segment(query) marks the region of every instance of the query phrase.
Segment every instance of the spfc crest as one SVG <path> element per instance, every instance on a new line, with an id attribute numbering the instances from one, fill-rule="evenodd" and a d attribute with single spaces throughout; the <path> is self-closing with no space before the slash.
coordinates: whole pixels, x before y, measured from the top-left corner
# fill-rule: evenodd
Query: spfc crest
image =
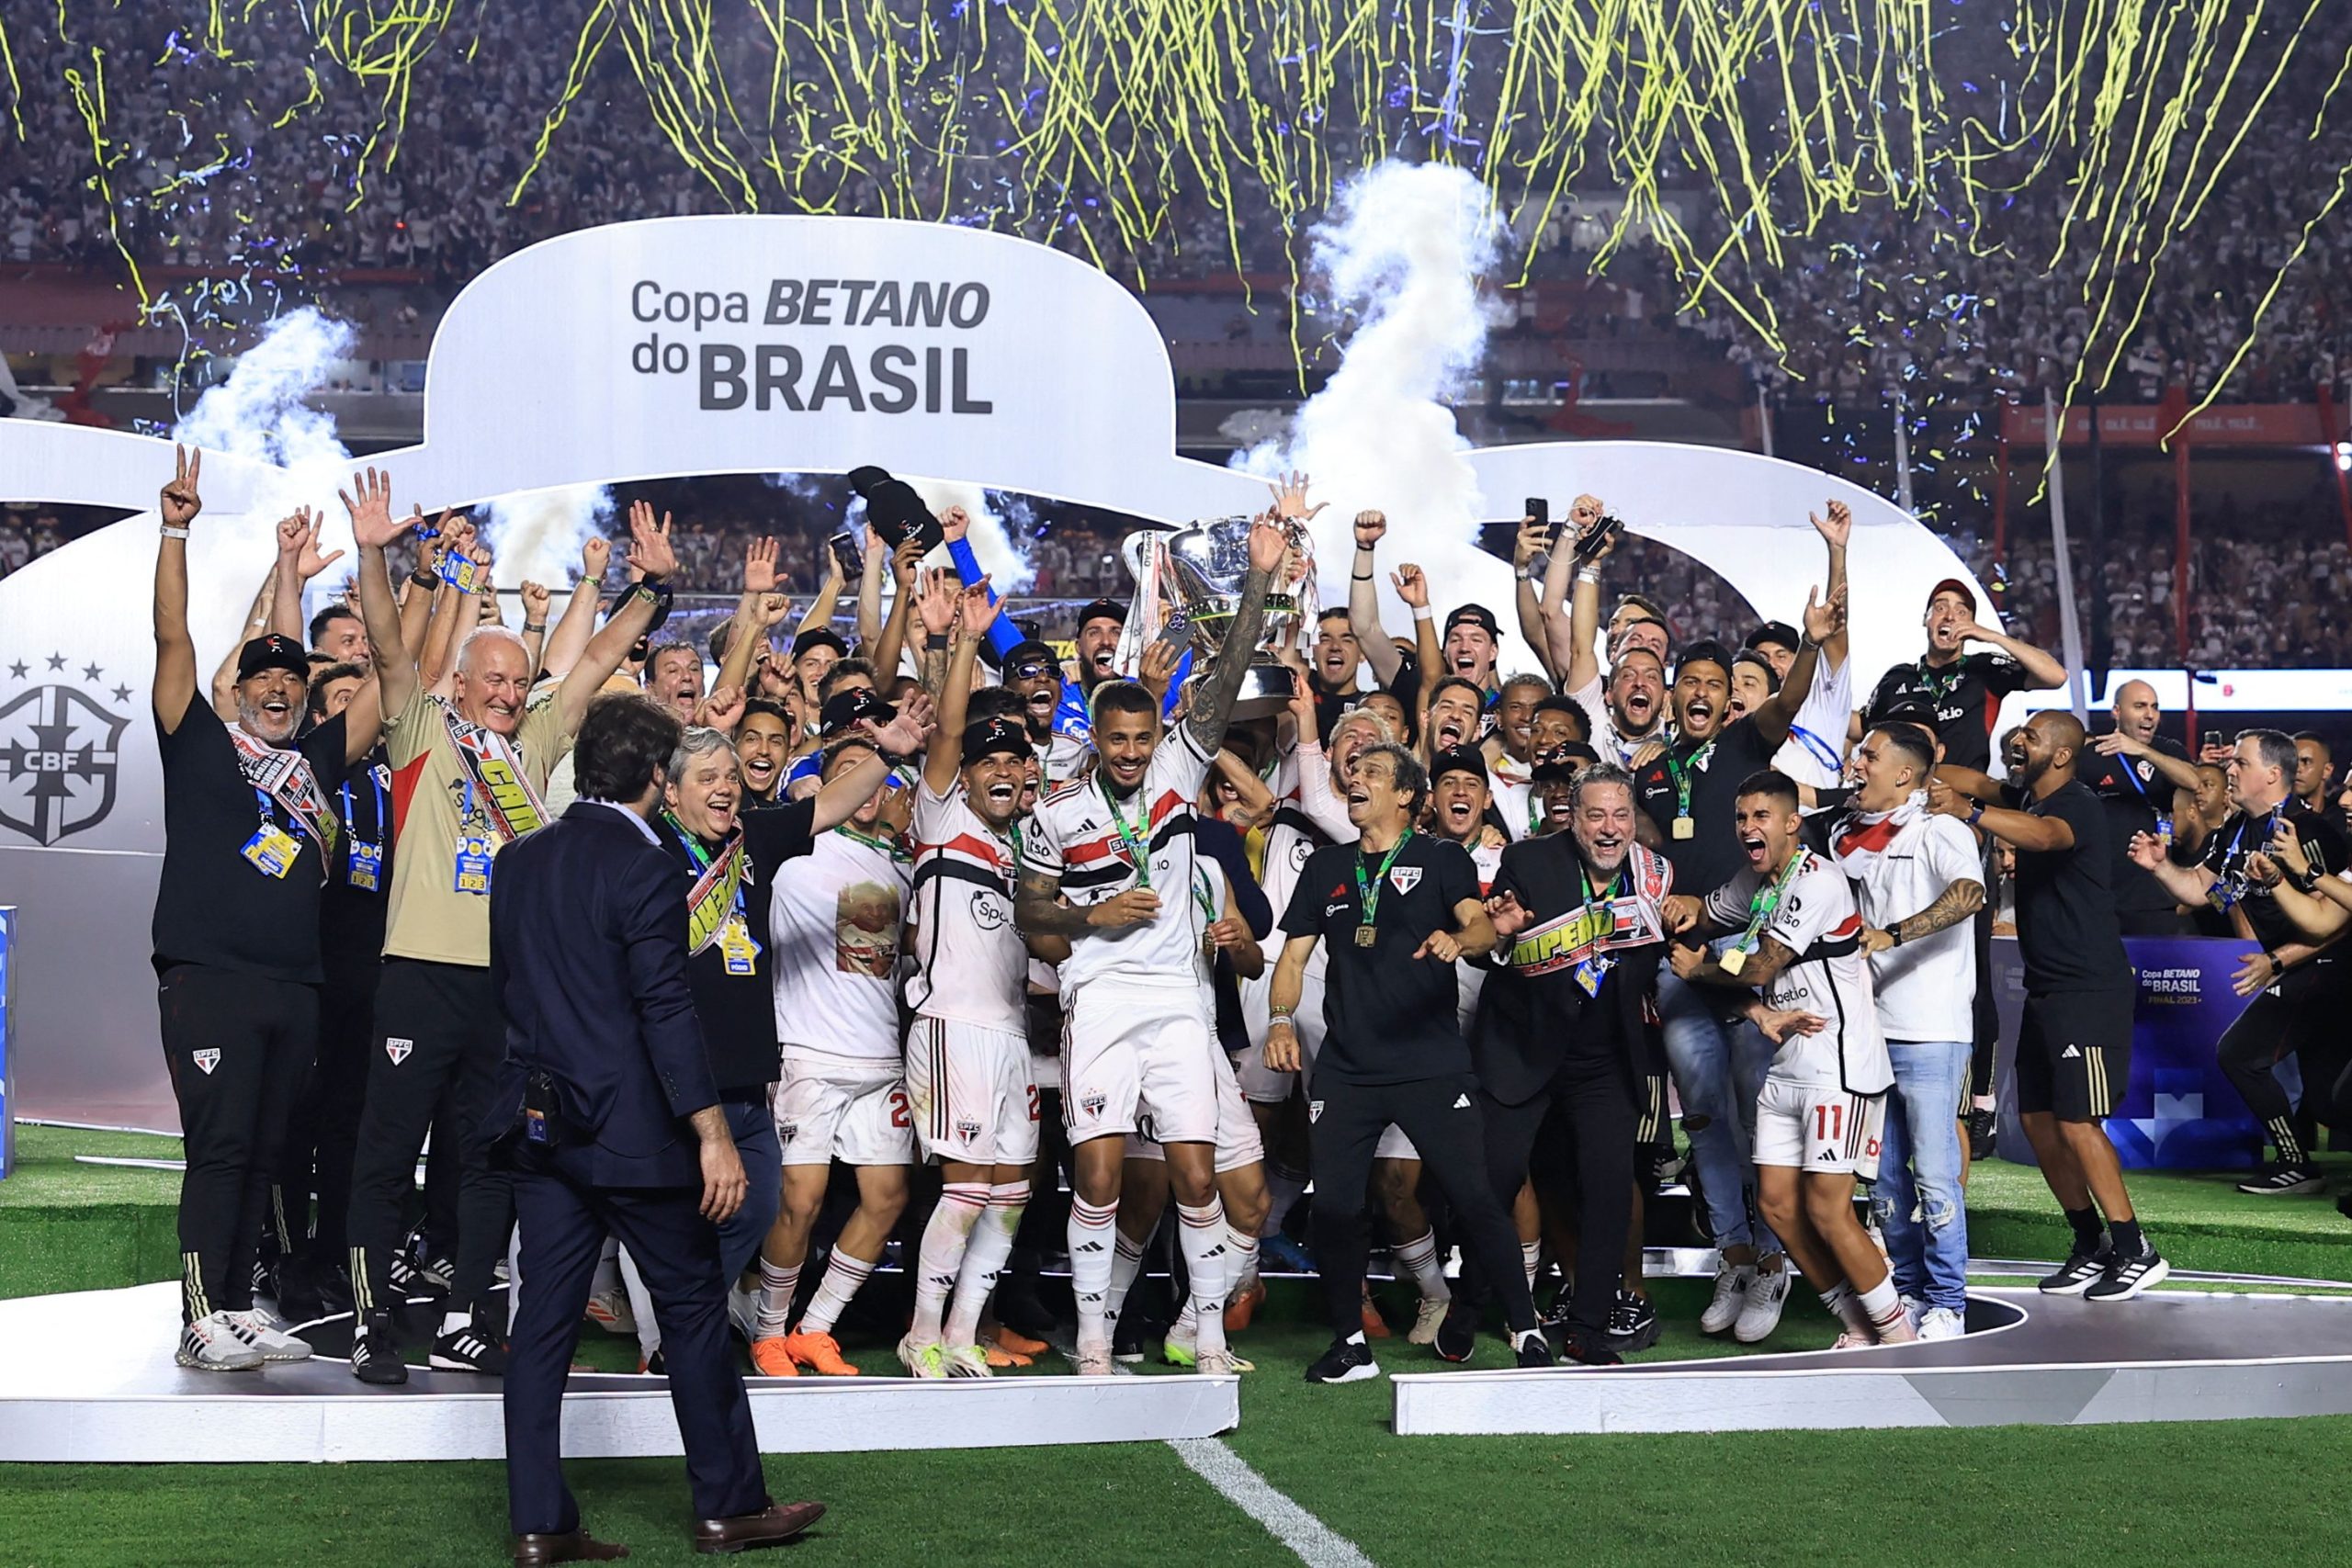
<path id="1" fill-rule="evenodd" d="M 1399 865 L 1392 867 L 1389 873 L 1389 881 L 1399 897 L 1408 896 L 1422 878 L 1422 867 Z"/>
<path id="2" fill-rule="evenodd" d="M 51 684 L 27 690 L 0 705 L 0 822 L 45 846 L 98 824 L 116 803 L 119 742 L 129 718 L 105 709 L 77 687 Z"/>
<path id="3" fill-rule="evenodd" d="M 413 1047 L 412 1039 L 398 1037 L 388 1037 L 385 1043 L 386 1053 L 391 1064 L 396 1066 L 402 1065 L 412 1053 Z"/>

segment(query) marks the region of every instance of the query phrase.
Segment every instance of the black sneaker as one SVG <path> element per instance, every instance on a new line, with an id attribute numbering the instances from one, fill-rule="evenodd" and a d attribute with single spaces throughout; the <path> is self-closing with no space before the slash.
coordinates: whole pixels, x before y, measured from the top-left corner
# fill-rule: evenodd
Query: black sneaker
<path id="1" fill-rule="evenodd" d="M 2169 1277 L 2169 1266 L 2154 1247 L 2143 1242 L 2143 1249 L 2138 1257 L 2131 1259 L 2112 1258 L 2103 1277 L 2084 1292 L 2085 1300 L 2107 1302 L 2130 1300 Z"/>
<path id="2" fill-rule="evenodd" d="M 1455 1295 L 1432 1343 L 1432 1349 L 1441 1359 L 1453 1363 L 1467 1362 L 1475 1351 L 1479 1315 L 1476 1310 L 1468 1306 L 1462 1296 Z"/>
<path id="3" fill-rule="evenodd" d="M 1131 1365 L 1138 1364 L 1144 1361 L 1142 1316 L 1139 1313 L 1123 1313 L 1114 1327 L 1112 1343 L 1113 1358 L 1115 1362 Z"/>
<path id="4" fill-rule="evenodd" d="M 1521 1369 L 1540 1369 L 1553 1367 L 1555 1359 L 1549 1342 L 1539 1330 L 1518 1340 L 1515 1346 L 1516 1365 Z"/>
<path id="5" fill-rule="evenodd" d="M 408 1368 L 400 1354 L 390 1313 L 385 1309 L 368 1313 L 352 1348 L 353 1374 L 365 1383 L 386 1386 L 404 1384 L 408 1378 Z"/>
<path id="6" fill-rule="evenodd" d="M 1360 1339 L 1335 1339 L 1326 1352 L 1305 1371 L 1305 1381 L 1321 1383 L 1341 1383 L 1373 1379 L 1380 1375 L 1380 1370 L 1368 1345 Z"/>
<path id="7" fill-rule="evenodd" d="M 1655 1346 L 1660 1337 L 1660 1324 L 1655 1308 L 1647 1299 L 1633 1292 L 1619 1290 L 1609 1316 L 1607 1341 L 1610 1348 L 1621 1354 L 1638 1352 Z"/>
<path id="8" fill-rule="evenodd" d="M 1996 1134 L 1996 1111 L 1991 1109 L 1972 1109 L 1967 1119 L 1970 1160 L 1973 1161 L 1984 1159 L 1994 1153 Z"/>
<path id="9" fill-rule="evenodd" d="M 277 1286 L 272 1259 L 265 1258 L 257 1253 L 254 1260 L 252 1279 L 252 1295 L 257 1299 L 265 1299 L 274 1303 L 277 1301 Z"/>
<path id="10" fill-rule="evenodd" d="M 1588 1366 L 1614 1366 L 1623 1364 L 1623 1358 L 1606 1337 L 1592 1336 L 1581 1328 L 1571 1328 L 1561 1337 L 1560 1357 L 1562 1360 Z"/>
<path id="11" fill-rule="evenodd" d="M 448 1292 L 456 1271 L 456 1265 L 446 1257 L 433 1257 L 423 1260 L 418 1266 L 418 1273 L 425 1287 L 436 1293 L 445 1294 Z"/>
<path id="12" fill-rule="evenodd" d="M 446 1286 L 437 1285 L 421 1271 L 404 1251 L 395 1250 L 390 1254 L 387 1274 L 392 1292 L 397 1299 L 403 1302 L 435 1299 L 446 1294 Z"/>
<path id="13" fill-rule="evenodd" d="M 2324 1174 L 2315 1167 L 2306 1164 L 2282 1164 L 2268 1165 L 2253 1177 L 2236 1184 L 2236 1191 L 2257 1195 L 2291 1195 L 2321 1190 L 2324 1185 Z"/>
<path id="14" fill-rule="evenodd" d="M 507 1348 L 476 1317 L 455 1330 L 439 1335 L 434 1342 L 428 1363 L 435 1370 L 471 1372 L 502 1377 L 506 1368 Z"/>
<path id="15" fill-rule="evenodd" d="M 2103 1280 L 2114 1259 L 2111 1241 L 2103 1235 L 2096 1252 L 2086 1254 L 2078 1249 L 2072 1252 L 2058 1271 L 2038 1281 L 2041 1293 L 2056 1295 L 2080 1295 Z"/>

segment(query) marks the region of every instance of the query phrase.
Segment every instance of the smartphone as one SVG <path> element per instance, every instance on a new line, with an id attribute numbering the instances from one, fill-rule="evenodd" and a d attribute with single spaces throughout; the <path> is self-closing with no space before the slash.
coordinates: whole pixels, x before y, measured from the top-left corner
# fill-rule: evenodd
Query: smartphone
<path id="1" fill-rule="evenodd" d="M 857 578 L 862 576 L 864 563 L 862 552 L 855 536 L 847 530 L 830 536 L 828 544 L 845 578 Z"/>
<path id="2" fill-rule="evenodd" d="M 1550 526 L 1548 499 L 1542 497 L 1529 497 L 1524 500 L 1523 516 L 1532 519 L 1538 527 L 1548 531 Z"/>
<path id="3" fill-rule="evenodd" d="M 2207 729 L 2203 735 L 2203 747 L 2208 750 L 2218 748 L 2224 744 L 2222 732 L 2217 729 Z"/>

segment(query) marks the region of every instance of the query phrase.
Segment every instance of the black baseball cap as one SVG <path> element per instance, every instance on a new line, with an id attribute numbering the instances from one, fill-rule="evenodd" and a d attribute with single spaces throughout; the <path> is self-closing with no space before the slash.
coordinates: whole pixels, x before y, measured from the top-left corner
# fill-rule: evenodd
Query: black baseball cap
<path id="1" fill-rule="evenodd" d="M 1500 641 L 1500 629 L 1494 614 L 1485 606 L 1475 604 L 1465 604 L 1449 613 L 1444 623 L 1444 631 L 1449 634 L 1457 625 L 1469 624 L 1478 626 L 1496 640 Z"/>
<path id="2" fill-rule="evenodd" d="M 820 710 L 820 734 L 829 737 L 849 730 L 861 719 L 870 719 L 878 725 L 889 722 L 895 716 L 895 710 L 871 691 L 862 687 L 852 687 L 836 693 L 824 702 Z"/>
<path id="3" fill-rule="evenodd" d="M 1091 622 L 1097 619 L 1109 619 L 1124 625 L 1128 617 L 1129 610 L 1127 605 L 1113 599 L 1102 598 L 1090 603 L 1081 608 L 1077 618 L 1076 626 L 1081 630 Z"/>
<path id="4" fill-rule="evenodd" d="M 1060 658 L 1049 645 L 1041 640 L 1032 638 L 1017 643 L 1002 656 L 1001 666 L 1003 675 L 1008 679 L 1020 677 L 1023 672 L 1040 666 L 1058 676 L 1061 672 Z"/>
<path id="5" fill-rule="evenodd" d="M 1797 631 L 1788 624 L 1781 621 L 1767 621 L 1749 633 L 1741 646 L 1747 649 L 1759 649 L 1768 646 L 1782 647 L 1793 652 L 1802 648 L 1802 640 Z"/>
<path id="6" fill-rule="evenodd" d="M 1005 752 L 1024 760 L 1035 755 L 1035 749 L 1025 725 L 1008 717 L 999 716 L 967 725 L 961 739 L 961 765 L 968 766 L 994 753 Z"/>
<path id="7" fill-rule="evenodd" d="M 309 681 L 311 667 L 305 649 L 293 639 L 279 634 L 270 633 L 248 641 L 240 651 L 235 680 L 241 682 L 266 670 L 277 669 L 288 671 Z"/>
<path id="8" fill-rule="evenodd" d="M 1722 670 L 1727 682 L 1734 661 L 1732 654 L 1720 642 L 1711 638 L 1695 641 L 1681 650 L 1676 665 L 1677 679 L 1694 662 L 1713 662 Z"/>
<path id="9" fill-rule="evenodd" d="M 813 648 L 831 647 L 838 656 L 847 658 L 851 650 L 846 640 L 830 628 L 820 626 L 801 634 L 793 642 L 790 658 L 796 660 Z"/>
<path id="10" fill-rule="evenodd" d="M 1449 773 L 1463 772 L 1475 773 L 1484 782 L 1488 779 L 1488 770 L 1483 752 L 1477 747 L 1457 746 L 1441 750 L 1433 759 L 1428 773 L 1431 783 Z"/>

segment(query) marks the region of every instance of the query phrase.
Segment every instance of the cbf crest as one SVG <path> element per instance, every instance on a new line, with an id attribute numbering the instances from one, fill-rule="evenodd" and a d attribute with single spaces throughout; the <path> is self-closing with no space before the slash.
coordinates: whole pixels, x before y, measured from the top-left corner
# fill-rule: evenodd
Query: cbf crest
<path id="1" fill-rule="evenodd" d="M 0 697 L 0 823 L 46 847 L 105 820 L 116 804 L 120 740 L 130 718 L 104 705 L 84 686 L 50 682 Z M 123 684 L 108 690 L 100 682 L 103 671 L 93 663 L 80 671 L 101 694 L 110 694 L 116 704 L 128 703 L 131 691 Z M 8 664 L 7 673 L 21 681 L 29 671 L 27 662 Z M 67 662 L 61 654 L 48 659 L 51 669 L 62 671 Z"/>

